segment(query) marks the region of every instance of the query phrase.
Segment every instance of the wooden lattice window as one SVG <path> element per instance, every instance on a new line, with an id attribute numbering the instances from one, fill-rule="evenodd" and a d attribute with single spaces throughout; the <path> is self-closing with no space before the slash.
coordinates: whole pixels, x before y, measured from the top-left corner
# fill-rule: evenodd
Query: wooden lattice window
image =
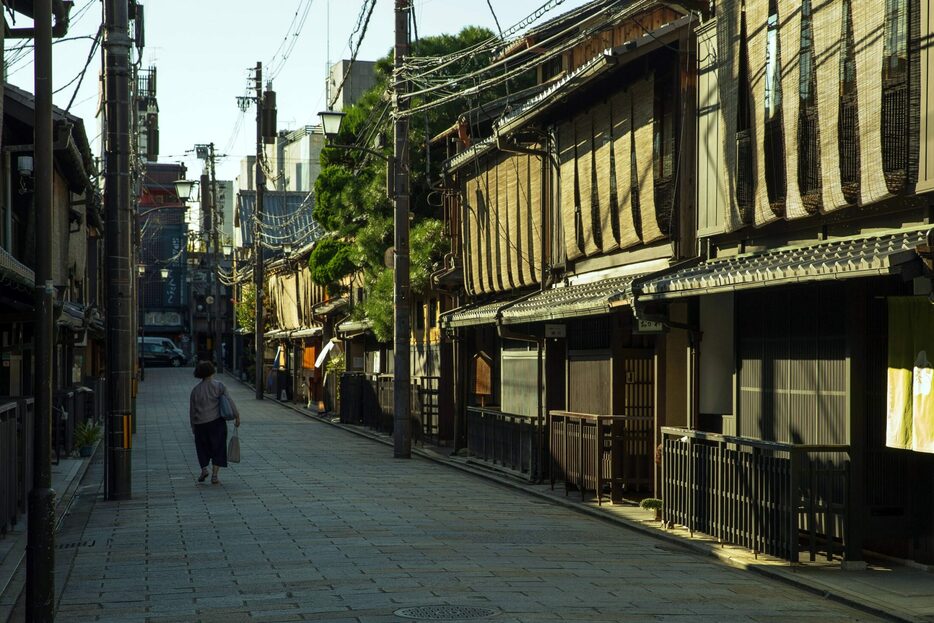
<path id="1" fill-rule="evenodd" d="M 817 213 L 821 207 L 821 179 L 819 129 L 819 123 L 816 94 L 817 87 L 814 57 L 814 37 L 811 7 L 811 0 L 802 0 L 801 40 L 799 58 L 799 111 L 797 133 L 799 150 L 798 159 L 798 182 L 804 208 L 809 214 Z"/>
<path id="2" fill-rule="evenodd" d="M 654 85 L 653 158 L 654 180 L 654 199 L 658 224 L 661 231 L 668 236 L 674 211 L 677 142 L 677 98 L 673 95 L 678 93 L 678 84 L 674 72 L 657 74 Z"/>
<path id="3" fill-rule="evenodd" d="M 838 124 L 839 130 L 839 148 L 841 183 L 845 199 L 852 204 L 858 203 L 860 196 L 860 150 L 855 47 L 851 17 L 851 2 L 844 2 L 843 7 L 843 50 L 841 61 L 841 90 L 840 111 Z"/>
<path id="4" fill-rule="evenodd" d="M 882 120 L 882 150 L 883 170 L 888 188 L 892 192 L 898 192 L 904 189 L 907 182 L 909 166 L 909 142 L 906 137 L 910 135 L 909 52 L 909 13 L 910 9 L 908 0 L 886 0 L 883 71 Z"/>

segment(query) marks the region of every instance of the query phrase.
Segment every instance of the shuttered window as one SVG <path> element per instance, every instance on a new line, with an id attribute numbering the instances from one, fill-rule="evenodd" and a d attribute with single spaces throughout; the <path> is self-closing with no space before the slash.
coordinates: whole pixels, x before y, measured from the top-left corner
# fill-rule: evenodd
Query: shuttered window
<path id="1" fill-rule="evenodd" d="M 907 0 L 886 0 L 885 28 L 883 63 L 882 124 L 882 160 L 887 187 L 892 192 L 899 192 L 905 188 L 910 175 L 909 153 L 917 148 L 917 140 L 905 140 L 905 136 L 914 137 L 916 133 L 911 132 L 910 107 L 908 42 L 909 38 L 909 9 Z"/>
<path id="2" fill-rule="evenodd" d="M 798 85 L 798 96 L 797 132 L 786 132 L 786 156 L 788 160 L 788 199 L 786 203 L 786 214 L 789 219 L 801 215 L 792 184 L 796 181 L 800 195 L 800 208 L 806 214 L 816 214 L 821 206 L 821 179 L 818 114 L 816 93 L 817 89 L 815 65 L 812 0 L 802 0 L 798 19 L 800 26 L 800 46 L 797 66 L 782 61 L 791 76 L 797 71 Z M 780 0 L 780 9 L 790 3 L 798 0 Z M 793 119 L 790 105 L 786 113 L 786 119 Z M 796 99 L 788 97 L 789 104 Z M 794 84 L 789 79 L 789 86 Z"/>

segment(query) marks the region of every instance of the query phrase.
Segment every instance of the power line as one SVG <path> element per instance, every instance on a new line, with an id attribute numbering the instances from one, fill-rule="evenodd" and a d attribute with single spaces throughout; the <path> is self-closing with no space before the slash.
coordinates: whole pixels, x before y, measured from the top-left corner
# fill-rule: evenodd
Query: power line
<path id="1" fill-rule="evenodd" d="M 338 93 L 340 93 L 351 71 L 362 43 L 366 34 L 369 22 L 376 4 L 376 0 L 364 0 L 358 20 L 356 25 L 350 36 L 349 42 L 351 49 L 351 56 L 346 70 L 343 75 L 340 83 L 335 90 L 331 100 L 328 104 L 328 109 L 332 108 L 337 99 Z M 360 33 L 356 46 L 353 45 L 353 35 L 359 31 Z M 362 20 L 362 30 L 360 29 Z"/>

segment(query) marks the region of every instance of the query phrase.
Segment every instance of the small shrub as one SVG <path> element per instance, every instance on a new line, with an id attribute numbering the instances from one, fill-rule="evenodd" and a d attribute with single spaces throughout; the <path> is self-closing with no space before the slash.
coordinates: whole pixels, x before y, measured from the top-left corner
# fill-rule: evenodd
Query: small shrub
<path id="1" fill-rule="evenodd" d="M 640 503 L 640 508 L 647 510 L 660 511 L 663 506 L 663 502 L 661 499 L 653 498 L 644 498 Z"/>
<path id="2" fill-rule="evenodd" d="M 92 421 L 87 421 L 77 427 L 74 433 L 74 442 L 77 447 L 85 447 L 94 445 L 101 438 L 102 434 L 101 427 L 96 423 Z"/>

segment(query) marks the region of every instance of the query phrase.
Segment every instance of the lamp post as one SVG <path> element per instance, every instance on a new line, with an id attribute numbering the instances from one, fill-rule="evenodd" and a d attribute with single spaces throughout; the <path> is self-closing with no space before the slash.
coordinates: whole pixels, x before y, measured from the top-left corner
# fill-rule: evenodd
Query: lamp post
<path id="1" fill-rule="evenodd" d="M 145 344 L 145 315 L 143 309 L 143 281 L 146 271 L 146 266 L 142 263 L 137 266 L 138 276 L 138 285 L 137 289 L 138 295 L 139 320 L 140 338 L 137 348 L 140 377 L 141 383 L 145 378 L 145 360 L 144 356 Z"/>
<path id="2" fill-rule="evenodd" d="M 391 160 L 378 151 L 362 146 L 331 145 L 332 147 L 357 150 L 389 160 L 392 170 L 394 209 L 394 368 L 393 381 L 394 403 L 394 458 L 407 458 L 411 457 L 410 378 L 410 308 L 409 225 L 410 200 L 409 193 L 410 182 L 409 175 L 408 118 L 399 114 L 409 105 L 402 97 L 408 91 L 403 72 L 403 61 L 409 53 L 408 36 L 411 0 L 395 0 L 395 37 L 393 82 L 394 132 L 394 153 Z M 325 135 L 330 139 L 337 138 L 344 113 L 328 110 L 319 113 Z"/>

